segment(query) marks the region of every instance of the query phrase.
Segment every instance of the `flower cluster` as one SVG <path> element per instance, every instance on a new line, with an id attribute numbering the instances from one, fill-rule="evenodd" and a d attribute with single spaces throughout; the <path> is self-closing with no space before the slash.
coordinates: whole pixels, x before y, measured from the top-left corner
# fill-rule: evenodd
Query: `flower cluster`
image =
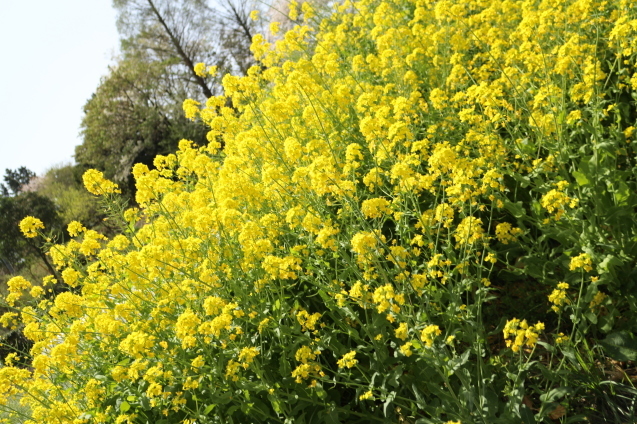
<path id="1" fill-rule="evenodd" d="M 19 225 L 20 229 L 24 236 L 28 238 L 32 238 L 37 237 L 38 234 L 37 229 L 44 229 L 44 225 L 40 219 L 31 216 L 27 216 L 21 221 Z"/>
<path id="2" fill-rule="evenodd" d="M 539 322 L 534 325 L 529 325 L 525 319 L 521 321 L 516 318 L 508 321 L 504 327 L 503 332 L 507 347 L 510 347 L 513 352 L 519 352 L 521 347 L 526 346 L 530 348 L 533 348 L 537 342 L 540 332 L 544 330 L 545 326 L 542 322 Z"/>
<path id="3" fill-rule="evenodd" d="M 634 241 L 619 234 L 625 220 L 611 216 L 597 229 L 582 226 L 593 204 L 615 212 L 634 203 L 632 122 L 605 102 L 634 96 L 637 7 L 630 1 L 573 0 L 554 2 L 379 0 L 345 0 L 340 3 L 289 3 L 289 25 L 271 25 L 272 37 L 256 34 L 251 47 L 257 63 L 244 76 L 224 75 L 222 96 L 182 102 L 185 115 L 210 127 L 206 146 L 182 139 L 176 152 L 133 167 L 137 206 L 122 213 L 127 230 L 110 238 L 75 221 L 68 225 L 71 241 L 52 245 L 47 253 L 55 270 L 40 286 L 21 279 L 11 280 L 0 318 L 3 327 L 20 330 L 33 344 L 29 369 L 18 368 L 14 357 L 0 372 L 0 406 L 18 396 L 37 422 L 68 423 L 222 422 L 290 422 L 314 415 L 350 422 L 370 420 L 472 422 L 478 413 L 492 414 L 484 422 L 520 422 L 520 399 L 478 411 L 461 396 L 444 396 L 472 381 L 472 358 L 483 358 L 481 372 L 497 384 L 520 366 L 520 355 L 501 354 L 488 333 L 519 310 L 519 300 L 508 297 L 532 287 L 541 294 L 529 312 L 564 307 L 577 284 L 597 263 L 605 279 L 630 261 L 598 254 L 606 245 L 631 246 Z M 504 325 L 504 339 L 513 352 L 534 351 L 545 325 L 512 318 Z M 120 189 L 95 169 L 83 175 L 87 190 L 109 202 Z M 622 299 L 607 283 L 608 297 L 591 289 L 570 304 L 599 309 Z M 26 217 L 19 228 L 29 238 L 44 227 L 36 217 Z M 623 176 L 621 182 L 599 183 L 601 164 Z M 504 384 L 491 390 L 478 375 L 485 403 L 505 392 Z M 601 135 L 585 134 L 589 121 L 618 126 Z M 511 393 L 551 384 L 524 384 L 522 371 Z M 546 337 L 567 348 L 571 345 L 558 329 Z M 215 71 L 197 63 L 195 71 L 202 79 Z M 611 149 L 605 140 L 612 135 L 622 142 Z M 583 246 L 601 239 L 604 246 Z M 580 161 L 580 151 L 592 155 Z"/>
<path id="4" fill-rule="evenodd" d="M 114 183 L 104 178 L 104 176 L 102 172 L 94 169 L 90 169 L 83 174 L 83 180 L 85 188 L 92 194 L 99 196 L 115 193 L 120 193 L 118 186 Z"/>

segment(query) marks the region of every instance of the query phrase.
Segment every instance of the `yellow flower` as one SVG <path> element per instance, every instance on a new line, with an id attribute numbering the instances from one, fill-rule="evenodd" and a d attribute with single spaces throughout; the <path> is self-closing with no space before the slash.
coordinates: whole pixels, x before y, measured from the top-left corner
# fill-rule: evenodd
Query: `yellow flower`
<path id="1" fill-rule="evenodd" d="M 200 355 L 195 358 L 195 359 L 192 360 L 191 365 L 194 368 L 201 368 L 205 363 L 205 361 L 202 355 Z"/>
<path id="2" fill-rule="evenodd" d="M 408 357 L 412 355 L 413 353 L 411 349 L 413 345 L 411 342 L 404 343 L 406 344 L 401 345 L 399 349 L 400 349 L 401 353 Z"/>
<path id="3" fill-rule="evenodd" d="M 555 341 L 557 344 L 561 344 L 567 342 L 569 339 L 569 337 L 564 334 L 565 333 L 560 332 L 555 339 Z"/>
<path id="4" fill-rule="evenodd" d="M 264 332 L 263 331 L 268 325 L 271 320 L 272 319 L 268 317 L 260 321 L 259 325 L 258 326 L 258 332 L 260 333 Z"/>
<path id="5" fill-rule="evenodd" d="M 71 237 L 75 237 L 86 230 L 86 229 L 82 224 L 77 221 L 72 221 L 68 224 L 67 229 L 68 232 Z"/>
<path id="6" fill-rule="evenodd" d="M 435 325 L 429 325 L 423 329 L 421 333 L 421 340 L 425 343 L 427 347 L 433 347 L 434 338 L 442 334 L 441 330 L 440 330 L 439 326 Z"/>
<path id="7" fill-rule="evenodd" d="M 339 368 L 351 368 L 355 366 L 358 362 L 358 361 L 359 360 L 355 359 L 356 353 L 356 351 L 351 351 L 347 353 L 342 357 L 342 358 L 337 361 Z"/>
<path id="8" fill-rule="evenodd" d="M 457 247 L 465 243 L 471 245 L 475 244 L 483 239 L 484 231 L 482 227 L 482 220 L 478 218 L 470 217 L 465 217 L 458 225 L 456 230 L 454 236 L 457 242 Z"/>
<path id="9" fill-rule="evenodd" d="M 372 199 L 369 199 L 362 202 L 361 209 L 362 213 L 368 218 L 380 218 L 386 215 L 391 214 L 390 202 L 385 199 L 381 198 L 376 198 Z"/>
<path id="10" fill-rule="evenodd" d="M 321 317 L 320 313 L 309 314 L 307 311 L 304 310 L 297 312 L 296 317 L 299 323 L 302 327 L 302 331 L 314 331 L 316 326 L 318 322 Z"/>
<path id="11" fill-rule="evenodd" d="M 83 182 L 86 189 L 92 194 L 100 196 L 113 193 L 120 193 L 118 186 L 114 183 L 104 178 L 103 173 L 97 170 L 93 169 L 88 169 L 83 175 Z"/>
<path id="12" fill-rule="evenodd" d="M 564 191 L 569 184 L 565 181 L 558 181 L 556 189 L 552 189 L 543 196 L 540 201 L 541 205 L 550 213 L 554 213 L 554 219 L 558 220 L 562 217 L 566 210 L 566 206 L 573 208 L 579 203 L 579 199 L 567 196 Z"/>
<path id="13" fill-rule="evenodd" d="M 517 241 L 517 236 L 524 232 L 519 228 L 514 228 L 510 223 L 506 223 L 501 223 L 496 225 L 495 234 L 496 232 L 496 237 L 501 243 L 506 244 Z"/>
<path id="14" fill-rule="evenodd" d="M 398 328 L 395 331 L 395 333 L 396 337 L 402 340 L 406 340 L 408 336 L 408 327 L 406 323 L 400 323 Z"/>
<path id="15" fill-rule="evenodd" d="M 40 219 L 28 216 L 21 220 L 19 225 L 21 232 L 28 238 L 33 238 L 38 235 L 37 230 L 40 229 L 45 229 L 44 225 Z"/>
<path id="16" fill-rule="evenodd" d="M 315 359 L 316 357 L 316 353 L 312 351 L 312 349 L 307 346 L 302 346 L 302 347 L 298 349 L 295 355 L 296 360 L 305 364 Z"/>
<path id="17" fill-rule="evenodd" d="M 227 365 L 226 369 L 225 378 L 229 378 L 233 381 L 238 381 L 239 377 L 237 374 L 241 367 L 240 363 L 233 360 L 230 360 Z"/>
<path id="18" fill-rule="evenodd" d="M 185 99 L 182 106 L 184 112 L 187 119 L 194 120 L 198 115 L 200 111 L 198 105 L 199 107 L 200 103 L 192 99 Z"/>
<path id="19" fill-rule="evenodd" d="M 551 308 L 556 312 L 560 312 L 561 306 L 569 303 L 569 299 L 567 298 L 567 294 L 566 290 L 570 287 L 567 283 L 562 282 L 557 284 L 557 289 L 554 289 L 547 299 L 554 304 Z"/>
<path id="20" fill-rule="evenodd" d="M 372 391 L 368 391 L 363 394 L 359 396 L 359 400 L 364 400 L 373 399 L 373 395 Z"/>
<path id="21" fill-rule="evenodd" d="M 198 63 L 194 65 L 194 71 L 197 76 L 204 78 L 207 76 L 205 63 Z"/>
<path id="22" fill-rule="evenodd" d="M 592 262 L 590 257 L 587 253 L 583 253 L 571 259 L 569 267 L 569 270 L 573 271 L 581 268 L 588 272 L 592 270 Z"/>
<path id="23" fill-rule="evenodd" d="M 600 291 L 598 291 L 595 295 L 594 297 L 589 304 L 589 308 L 594 309 L 601 305 L 603 303 L 607 296 L 606 294 Z"/>
<path id="24" fill-rule="evenodd" d="M 519 352 L 521 347 L 525 345 L 528 347 L 533 347 L 537 342 L 540 331 L 544 330 L 545 326 L 542 322 L 539 322 L 534 325 L 529 326 L 526 320 L 521 321 L 518 319 L 514 318 L 506 322 L 503 332 L 507 347 L 511 347 L 513 352 Z M 512 341 L 510 338 L 511 336 L 516 336 Z"/>
<path id="25" fill-rule="evenodd" d="M 240 351 L 239 356 L 239 360 L 244 362 L 244 368 L 246 368 L 248 364 L 252 363 L 254 359 L 258 354 L 259 356 L 259 351 L 257 348 L 253 347 L 245 347 Z"/>

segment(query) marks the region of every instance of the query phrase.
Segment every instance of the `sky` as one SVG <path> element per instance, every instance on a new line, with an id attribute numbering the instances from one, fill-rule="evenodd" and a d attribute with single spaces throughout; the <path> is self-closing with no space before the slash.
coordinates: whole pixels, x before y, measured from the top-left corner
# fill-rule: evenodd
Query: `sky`
<path id="1" fill-rule="evenodd" d="M 115 11 L 112 7 L 112 0 L 0 0 L 0 112 L 0 174 L 4 175 L 6 168 L 14 169 L 25 166 L 40 175 L 54 165 L 73 162 L 74 147 L 82 142 L 79 135 L 83 106 L 98 86 L 101 77 L 106 75 L 119 46 Z"/>

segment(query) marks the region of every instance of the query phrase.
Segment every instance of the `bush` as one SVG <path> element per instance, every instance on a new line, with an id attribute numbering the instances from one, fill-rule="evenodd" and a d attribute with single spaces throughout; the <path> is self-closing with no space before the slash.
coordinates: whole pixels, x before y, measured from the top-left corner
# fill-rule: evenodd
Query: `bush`
<path id="1" fill-rule="evenodd" d="M 78 238 L 49 250 L 69 290 L 2 319 L 5 326 L 20 318 L 33 345 L 31 371 L 9 366 L 1 370 L 0 400 L 19 392 L 37 422 L 107 423 L 319 422 L 492 423 L 635 419 L 635 392 L 626 373 L 635 361 L 636 197 L 635 157 L 637 4 L 629 1 L 566 1 L 562 2 L 350 0 L 322 12 L 305 3 L 300 12 L 304 21 L 272 45 L 257 35 L 252 48 L 259 63 L 246 77 L 224 77 L 225 96 L 183 103 L 186 115 L 210 125 L 207 147 L 183 140 L 176 155 L 158 156 L 153 171 L 141 164 L 134 167 L 139 208 L 121 213 L 122 233 L 110 240 L 75 223 L 68 230 Z M 92 170 L 86 180 L 88 190 L 116 203 L 116 187 Z M 13 292 L 29 289 L 16 282 Z"/>

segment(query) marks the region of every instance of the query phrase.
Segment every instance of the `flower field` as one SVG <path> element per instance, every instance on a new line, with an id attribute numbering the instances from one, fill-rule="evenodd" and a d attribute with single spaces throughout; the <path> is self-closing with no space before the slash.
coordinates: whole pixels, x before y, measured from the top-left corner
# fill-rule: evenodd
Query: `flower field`
<path id="1" fill-rule="evenodd" d="M 636 419 L 637 301 L 637 140 L 637 3 L 630 0 L 469 0 L 348 0 L 328 6 L 291 3 L 289 16 L 297 25 L 277 37 L 255 36 L 251 49 L 259 63 L 244 77 L 224 76 L 225 96 L 183 102 L 185 115 L 210 126 L 206 147 L 183 139 L 176 154 L 156 157 L 154 170 L 139 164 L 134 167 L 139 208 L 124 209 L 117 186 L 92 169 L 83 176 L 87 190 L 100 198 L 122 233 L 110 239 L 76 221 L 69 226 L 70 242 L 50 245 L 49 253 L 60 274 L 35 283 L 18 276 L 10 281 L 0 325 L 21 330 L 34 344 L 30 352 L 10 354 L 0 370 L 0 409 L 7 410 L 7 423 L 198 423 L 513 423 L 632 422 Z M 38 217 L 27 217 L 20 225 L 26 237 L 47 237 Z M 197 73 L 216 71 L 198 64 Z"/>

